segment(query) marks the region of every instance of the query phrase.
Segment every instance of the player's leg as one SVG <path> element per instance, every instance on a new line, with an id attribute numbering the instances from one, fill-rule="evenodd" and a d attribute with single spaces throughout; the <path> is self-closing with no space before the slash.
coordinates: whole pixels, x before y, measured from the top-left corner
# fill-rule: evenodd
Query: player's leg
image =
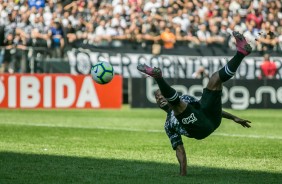
<path id="1" fill-rule="evenodd" d="M 233 32 L 233 36 L 234 36 L 236 40 L 236 44 L 237 52 L 233 58 L 221 69 L 217 72 L 214 73 L 210 79 L 209 84 L 208 82 L 207 88 L 211 90 L 221 90 L 222 88 L 222 83 L 226 81 L 227 81 L 234 76 L 244 57 L 250 54 L 252 50 L 251 46 L 249 45 L 243 35 L 238 32 Z"/>
<path id="2" fill-rule="evenodd" d="M 247 56 L 251 51 L 252 50 L 250 46 L 246 41 L 244 37 L 240 33 L 236 32 L 233 32 L 233 36 L 235 37 L 236 41 L 237 52 L 233 58 L 221 69 L 217 72 L 216 72 L 212 75 L 208 84 L 206 88 L 203 93 L 201 100 L 201 107 L 204 113 L 212 120 L 211 122 L 213 123 L 214 129 L 218 128 L 221 122 L 222 112 L 222 105 L 221 101 L 222 91 L 222 83 L 228 80 L 233 77 L 240 64 L 245 56 Z"/>
<path id="3" fill-rule="evenodd" d="M 164 79 L 162 76 L 162 72 L 161 72 L 160 68 L 155 68 L 150 67 L 145 64 L 139 64 L 137 67 L 138 70 L 154 78 L 158 85 L 162 95 L 166 98 L 171 107 L 175 114 L 175 115 L 179 114 L 183 112 L 187 106 L 187 105 L 185 102 L 181 101 L 178 94 L 176 90 L 169 85 Z"/>

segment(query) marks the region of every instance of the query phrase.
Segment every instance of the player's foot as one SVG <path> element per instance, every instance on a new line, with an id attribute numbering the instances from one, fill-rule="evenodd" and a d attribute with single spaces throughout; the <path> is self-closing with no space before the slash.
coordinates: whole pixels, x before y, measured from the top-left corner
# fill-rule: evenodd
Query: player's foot
<path id="1" fill-rule="evenodd" d="M 245 56 L 249 55 L 252 51 L 252 48 L 251 47 L 247 42 L 244 36 L 238 32 L 234 31 L 233 34 L 234 38 L 235 36 L 236 41 L 236 45 L 237 51 L 245 55 Z"/>
<path id="2" fill-rule="evenodd" d="M 151 68 L 153 67 L 148 66 L 145 64 L 139 64 L 137 67 L 137 69 L 141 72 L 146 74 L 154 78 L 158 78 L 162 77 L 162 73 L 160 69 L 161 68 L 155 68 L 157 67 Z"/>

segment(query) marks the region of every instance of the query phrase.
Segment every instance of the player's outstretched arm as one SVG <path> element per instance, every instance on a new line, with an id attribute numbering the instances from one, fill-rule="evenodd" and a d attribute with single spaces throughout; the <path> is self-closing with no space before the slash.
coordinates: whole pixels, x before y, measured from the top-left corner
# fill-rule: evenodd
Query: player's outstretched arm
<path id="1" fill-rule="evenodd" d="M 248 120 L 242 119 L 234 115 L 222 110 L 222 117 L 228 119 L 232 120 L 236 123 L 240 124 L 241 125 L 244 127 L 248 128 L 252 127 L 250 125 L 251 122 Z"/>
<path id="2" fill-rule="evenodd" d="M 181 176 L 185 176 L 187 173 L 187 160 L 185 150 L 183 145 L 178 145 L 176 148 L 176 156 L 179 162 L 180 166 L 180 174 Z"/>

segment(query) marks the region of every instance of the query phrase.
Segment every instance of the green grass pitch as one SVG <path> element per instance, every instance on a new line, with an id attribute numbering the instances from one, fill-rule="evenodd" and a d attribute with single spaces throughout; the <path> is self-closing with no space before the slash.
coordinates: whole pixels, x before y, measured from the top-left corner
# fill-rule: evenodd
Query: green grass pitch
<path id="1" fill-rule="evenodd" d="M 50 184 L 54 183 L 63 184 L 77 183 L 82 184 L 86 183 L 143 184 L 152 183 L 156 184 L 163 183 L 199 183 L 217 184 L 238 183 L 259 184 L 263 183 L 270 184 L 282 182 L 282 110 L 265 110 L 227 111 L 252 121 L 252 128 L 246 129 L 228 120 L 224 120 L 219 128 L 212 136 L 200 141 L 183 137 L 188 159 L 188 173 L 186 177 L 179 176 L 179 166 L 173 150 L 163 128 L 165 115 L 160 109 L 131 109 L 126 106 L 119 110 L 0 110 L 0 184 L 7 184 Z"/>

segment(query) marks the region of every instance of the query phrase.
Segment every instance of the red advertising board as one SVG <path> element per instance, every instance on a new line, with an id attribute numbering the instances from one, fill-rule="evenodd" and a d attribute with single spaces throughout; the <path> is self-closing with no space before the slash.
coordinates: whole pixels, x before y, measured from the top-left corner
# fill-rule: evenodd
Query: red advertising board
<path id="1" fill-rule="evenodd" d="M 7 74 L 0 74 L 0 108 L 121 108 L 122 102 L 122 78 L 120 75 L 116 75 L 110 83 L 103 85 L 95 83 L 90 76 L 65 74 L 17 74 L 13 75 Z"/>

